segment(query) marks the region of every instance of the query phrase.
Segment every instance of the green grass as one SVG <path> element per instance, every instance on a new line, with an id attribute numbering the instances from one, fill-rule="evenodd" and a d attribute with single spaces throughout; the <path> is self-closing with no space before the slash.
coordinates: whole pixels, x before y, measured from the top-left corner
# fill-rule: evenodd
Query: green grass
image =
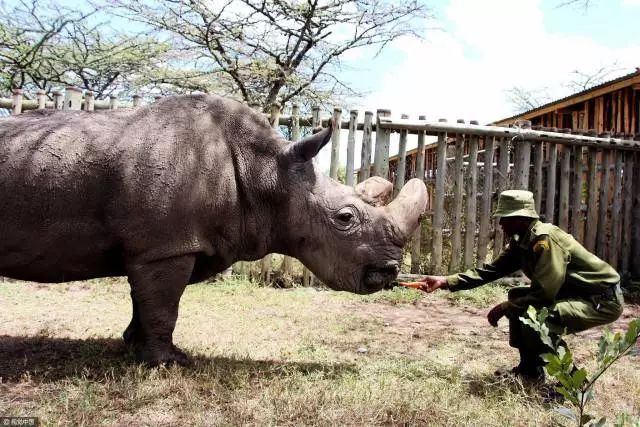
<path id="1" fill-rule="evenodd" d="M 313 288 L 275 289 L 240 280 L 189 286 L 182 300 L 174 341 L 193 356 L 193 367 L 147 368 L 137 364 L 121 342 L 120 335 L 128 323 L 131 311 L 126 282 L 122 278 L 56 285 L 42 285 L 19 282 L 0 282 L 0 416 L 39 416 L 44 425 L 493 425 L 556 425 L 564 421 L 532 391 L 515 381 L 496 381 L 493 369 L 514 364 L 517 357 L 506 343 L 506 322 L 495 330 L 484 321 L 485 302 L 499 301 L 505 295 L 502 288 L 486 287 L 455 298 L 444 291 L 428 294 L 398 288 L 365 297 Z M 640 412 L 640 374 L 637 358 L 623 361 L 604 377 L 593 411 L 605 415 Z M 571 337 L 570 344 L 580 359 L 589 362 L 595 343 L 593 338 Z"/>

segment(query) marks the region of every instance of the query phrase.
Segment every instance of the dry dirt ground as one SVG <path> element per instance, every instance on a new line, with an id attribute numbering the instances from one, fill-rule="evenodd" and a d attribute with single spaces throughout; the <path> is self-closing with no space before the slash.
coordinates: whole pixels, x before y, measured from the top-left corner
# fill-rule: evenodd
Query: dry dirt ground
<path id="1" fill-rule="evenodd" d="M 516 353 L 508 346 L 507 322 L 503 319 L 497 329 L 488 325 L 485 317 L 490 306 L 504 298 L 504 290 L 496 286 L 460 297 L 441 292 L 429 295 L 410 290 L 397 289 L 365 297 L 308 288 L 277 290 L 240 282 L 190 286 L 184 296 L 174 341 L 194 357 L 193 367 L 150 369 L 136 363 L 119 338 L 131 315 L 127 284 L 120 279 L 53 285 L 13 282 L 0 284 L 0 415 L 38 416 L 45 424 L 110 425 L 236 425 L 337 425 L 557 425 L 564 420 L 523 384 L 495 379 L 492 370 L 517 363 Z M 602 378 L 593 412 L 612 418 L 621 413 L 640 415 L 640 350 L 623 360 Z M 567 339 L 579 363 L 591 368 L 600 330 L 595 329 Z M 631 319 L 640 317 L 640 306 L 628 305 L 621 319 L 611 326 L 615 330 L 623 330 Z"/>

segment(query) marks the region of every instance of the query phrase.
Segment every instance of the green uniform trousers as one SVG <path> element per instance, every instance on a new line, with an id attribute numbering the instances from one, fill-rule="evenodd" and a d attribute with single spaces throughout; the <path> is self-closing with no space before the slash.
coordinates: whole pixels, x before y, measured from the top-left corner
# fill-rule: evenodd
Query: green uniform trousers
<path id="1" fill-rule="evenodd" d="M 564 333 L 576 333 L 597 326 L 608 324 L 619 318 L 623 310 L 623 296 L 618 286 L 614 296 L 592 296 L 587 299 L 579 297 L 562 299 L 556 301 L 549 309 L 550 316 L 548 320 L 551 337 L 554 341 L 561 338 Z M 510 346 L 519 349 L 524 363 L 538 365 L 545 364 L 539 356 L 551 350 L 540 340 L 538 333 L 521 321 L 519 317 L 526 314 L 523 312 L 509 317 Z M 530 291 L 529 287 L 512 288 L 507 294 L 510 301 L 520 298 Z"/>

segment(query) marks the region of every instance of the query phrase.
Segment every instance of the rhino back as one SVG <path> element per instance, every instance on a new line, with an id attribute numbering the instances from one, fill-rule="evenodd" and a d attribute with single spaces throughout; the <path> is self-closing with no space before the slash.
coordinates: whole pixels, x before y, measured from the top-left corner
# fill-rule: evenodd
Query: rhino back
<path id="1" fill-rule="evenodd" d="M 242 203 L 238 188 L 238 181 L 243 179 L 238 169 L 246 168 L 257 144 L 260 148 L 259 133 L 267 131 L 268 126 L 258 125 L 256 130 L 255 117 L 248 117 L 242 106 L 218 98 L 200 97 L 178 97 L 136 110 L 99 113 L 69 112 L 49 112 L 29 114 L 4 121 L 0 127 L 0 194 L 4 207 L 0 212 L 0 275 L 44 281 L 60 281 L 123 274 L 126 260 L 137 258 L 157 259 L 189 252 L 200 252 L 208 256 L 231 257 L 241 224 L 234 219 L 241 215 Z M 261 148 L 270 157 L 275 148 L 263 144 Z M 238 140 L 235 145 L 228 140 L 234 133 Z"/>

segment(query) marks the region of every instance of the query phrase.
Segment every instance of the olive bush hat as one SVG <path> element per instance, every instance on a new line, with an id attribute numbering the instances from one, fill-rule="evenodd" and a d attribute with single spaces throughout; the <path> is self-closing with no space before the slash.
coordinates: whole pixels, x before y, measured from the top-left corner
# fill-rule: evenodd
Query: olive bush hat
<path id="1" fill-rule="evenodd" d="M 535 209 L 535 204 L 533 194 L 532 192 L 524 190 L 507 190 L 500 193 L 496 210 L 493 216 L 496 217 L 511 217 L 515 216 L 539 219 L 539 216 Z"/>

